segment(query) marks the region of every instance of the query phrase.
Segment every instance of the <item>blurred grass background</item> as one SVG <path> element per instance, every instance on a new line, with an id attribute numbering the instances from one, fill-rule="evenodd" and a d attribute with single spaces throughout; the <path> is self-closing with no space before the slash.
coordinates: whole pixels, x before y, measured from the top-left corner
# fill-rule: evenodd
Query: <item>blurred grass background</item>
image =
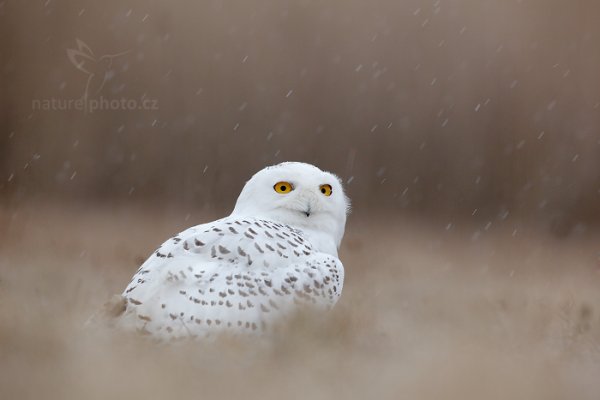
<path id="1" fill-rule="evenodd" d="M 366 398 L 450 398 L 597 399 L 600 326 L 597 286 L 600 278 L 600 50 L 599 4 L 586 0 L 310 1 L 105 1 L 4 1 L 0 10 L 0 397 L 73 399 L 118 397 L 153 398 L 168 396 L 275 398 Z M 85 331 L 81 324 L 114 293 L 120 293 L 137 267 L 162 240 L 185 228 L 229 213 L 244 182 L 258 169 L 286 160 L 308 161 L 341 176 L 354 205 L 340 255 L 348 272 L 344 294 L 330 321 L 301 317 L 273 344 L 237 343 L 159 348 L 108 332 Z M 67 55 L 80 41 L 90 48 L 95 79 L 91 99 L 155 100 L 156 109 L 83 111 L 34 108 L 34 101 L 82 99 L 89 75 L 77 69 Z M 121 53 L 110 65 L 101 57 Z"/>
<path id="2" fill-rule="evenodd" d="M 195 398 L 304 399 L 363 398 L 470 399 L 596 399 L 600 389 L 600 343 L 598 238 L 560 239 L 534 231 L 491 230 L 474 240 L 472 226 L 450 231 L 412 219 L 353 217 L 340 253 L 347 271 L 343 296 L 333 312 L 324 316 L 299 316 L 270 341 L 224 341 L 208 344 L 183 342 L 173 346 L 157 346 L 138 337 L 125 337 L 101 326 L 83 327 L 86 320 L 114 293 L 120 293 L 141 261 L 167 236 L 193 223 L 209 220 L 217 215 L 201 214 L 188 218 L 181 212 L 160 213 L 136 208 L 75 209 L 38 206 L 22 208 L 17 214 L 2 213 L 3 221 L 12 221 L 8 236 L 4 237 L 0 265 L 0 389 L 1 398 L 38 399 L 100 399 L 111 398 L 154 399 L 176 396 Z"/>
<path id="3" fill-rule="evenodd" d="M 600 107 L 599 4 L 587 1 L 417 1 L 346 1 L 244 2 L 76 1 L 48 2 L 3 1 L 0 6 L 2 75 L 0 195 L 8 204 L 31 198 L 73 198 L 91 202 L 116 200 L 230 208 L 245 179 L 262 166 L 292 159 L 311 162 L 338 173 L 346 180 L 357 210 L 386 209 L 424 215 L 444 214 L 493 218 L 506 214 L 557 226 L 564 235 L 579 223 L 600 222 Z M 158 110 L 99 111 L 95 112 L 32 110 L 33 100 L 81 98 L 88 78 L 69 61 L 66 50 L 77 48 L 77 38 L 87 44 L 97 57 L 128 51 L 109 67 L 106 84 L 95 97 L 157 100 Z"/>

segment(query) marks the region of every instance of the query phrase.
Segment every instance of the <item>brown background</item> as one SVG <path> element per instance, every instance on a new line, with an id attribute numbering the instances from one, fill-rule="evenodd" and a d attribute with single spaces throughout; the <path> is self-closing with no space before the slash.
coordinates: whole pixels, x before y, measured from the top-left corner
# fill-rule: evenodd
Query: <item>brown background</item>
<path id="1" fill-rule="evenodd" d="M 4 1 L 0 7 L 0 85 L 0 195 L 6 204 L 18 204 L 24 200 L 73 199 L 86 203 L 120 201 L 221 210 L 230 209 L 245 179 L 263 166 L 287 160 L 309 161 L 340 175 L 347 183 L 356 213 L 397 212 L 498 221 L 536 221 L 562 235 L 600 221 L 600 42 L 599 5 L 589 1 L 480 1 L 458 0 L 440 2 L 402 1 L 249 1 L 241 2 L 80 1 L 40 2 Z M 31 110 L 34 99 L 74 99 L 82 97 L 87 77 L 67 59 L 67 49 L 75 49 L 79 38 L 98 56 L 129 51 L 113 61 L 110 78 L 95 97 L 157 100 L 159 109 L 84 112 Z"/>

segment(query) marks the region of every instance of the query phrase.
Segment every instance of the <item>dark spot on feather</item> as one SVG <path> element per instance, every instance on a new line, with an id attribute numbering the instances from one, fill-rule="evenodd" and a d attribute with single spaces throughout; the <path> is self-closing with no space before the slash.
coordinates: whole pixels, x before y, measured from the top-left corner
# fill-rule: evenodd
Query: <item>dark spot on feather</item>
<path id="1" fill-rule="evenodd" d="M 229 254 L 230 252 L 229 250 L 221 245 L 219 245 L 219 251 L 223 254 Z"/>
<path id="2" fill-rule="evenodd" d="M 279 308 L 275 302 L 271 299 L 269 299 L 269 304 L 272 308 L 276 309 L 280 309 Z"/>

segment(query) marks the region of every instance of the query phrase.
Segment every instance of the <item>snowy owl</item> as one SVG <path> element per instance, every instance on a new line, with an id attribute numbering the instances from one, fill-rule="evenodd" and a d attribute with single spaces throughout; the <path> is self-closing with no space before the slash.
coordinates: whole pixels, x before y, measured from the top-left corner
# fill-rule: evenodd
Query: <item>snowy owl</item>
<path id="1" fill-rule="evenodd" d="M 301 307 L 329 309 L 336 303 L 342 292 L 344 273 L 337 251 L 344 233 L 349 201 L 345 195 L 339 178 L 312 165 L 298 162 L 286 162 L 260 170 L 245 185 L 230 216 L 212 222 L 191 227 L 166 241 L 143 263 L 122 295 L 125 300 L 125 310 L 119 318 L 119 325 L 162 340 L 211 337 L 218 333 L 260 333 L 268 330 L 277 320 Z"/>

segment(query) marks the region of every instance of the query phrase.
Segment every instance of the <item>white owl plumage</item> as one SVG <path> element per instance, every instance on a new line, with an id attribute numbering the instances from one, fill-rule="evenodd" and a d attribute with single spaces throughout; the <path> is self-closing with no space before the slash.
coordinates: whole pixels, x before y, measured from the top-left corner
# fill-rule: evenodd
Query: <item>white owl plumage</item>
<path id="1" fill-rule="evenodd" d="M 343 237 L 349 202 L 337 177 L 312 165 L 298 162 L 286 162 L 260 170 L 245 185 L 230 216 L 208 223 L 189 228 L 163 243 L 139 269 L 123 293 L 127 306 L 119 321 L 119 325 L 160 339 L 203 338 L 224 332 L 233 333 L 258 333 L 266 331 L 279 319 L 304 306 L 328 309 L 336 303 L 341 294 L 344 280 L 344 268 L 338 257 L 337 250 Z"/>

